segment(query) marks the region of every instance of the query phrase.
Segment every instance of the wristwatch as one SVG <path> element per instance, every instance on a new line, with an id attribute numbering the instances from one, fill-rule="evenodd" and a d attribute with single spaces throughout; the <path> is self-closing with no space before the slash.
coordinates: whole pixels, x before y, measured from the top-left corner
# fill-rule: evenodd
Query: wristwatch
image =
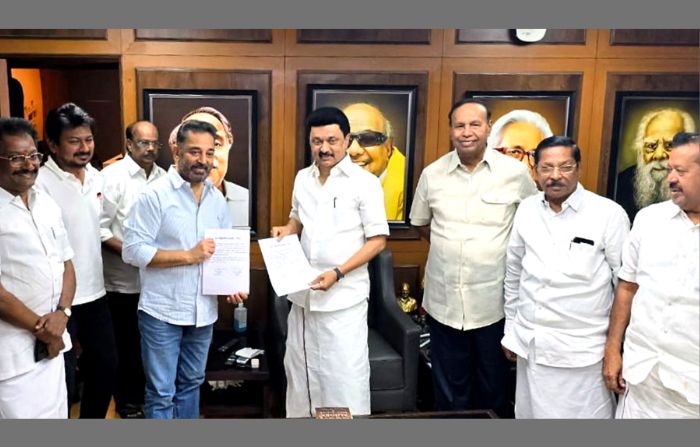
<path id="1" fill-rule="evenodd" d="M 56 309 L 57 311 L 61 311 L 65 314 L 68 319 L 71 317 L 72 313 L 70 307 L 66 307 L 61 305 L 58 305 Z"/>
<path id="2" fill-rule="evenodd" d="M 340 270 L 338 267 L 336 267 L 332 270 L 336 273 L 336 281 L 338 281 L 344 277 L 345 276 Z"/>

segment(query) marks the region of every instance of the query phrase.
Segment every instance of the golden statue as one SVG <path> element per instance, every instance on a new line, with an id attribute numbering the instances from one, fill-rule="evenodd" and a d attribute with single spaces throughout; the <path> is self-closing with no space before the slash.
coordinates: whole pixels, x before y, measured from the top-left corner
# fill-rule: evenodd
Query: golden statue
<path id="1" fill-rule="evenodd" d="M 404 282 L 402 286 L 401 296 L 397 299 L 397 303 L 404 313 L 411 313 L 417 309 L 417 303 L 416 299 L 410 296 L 410 287 L 408 283 Z"/>

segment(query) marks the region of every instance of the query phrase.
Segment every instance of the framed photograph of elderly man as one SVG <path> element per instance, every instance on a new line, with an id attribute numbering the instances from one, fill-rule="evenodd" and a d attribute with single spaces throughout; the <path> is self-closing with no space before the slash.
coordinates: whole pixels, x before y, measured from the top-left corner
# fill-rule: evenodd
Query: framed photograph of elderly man
<path id="1" fill-rule="evenodd" d="M 225 190 L 236 190 L 238 194 L 247 194 L 247 204 L 248 226 L 255 228 L 255 214 L 251 208 L 253 202 L 250 198 L 255 197 L 255 189 L 256 135 L 256 104 L 257 96 L 255 91 L 233 90 L 190 90 L 146 89 L 143 94 L 144 106 L 144 117 L 155 124 L 159 131 L 159 138 L 164 147 L 159 153 L 157 163 L 166 169 L 172 164 L 173 160 L 169 145 L 174 142 L 174 129 L 185 119 L 198 119 L 209 122 L 221 133 L 221 141 L 217 141 L 217 152 L 210 179 L 216 183 L 225 182 Z M 227 198 L 231 191 L 226 191 Z"/>
<path id="2" fill-rule="evenodd" d="M 669 192 L 666 180 L 668 158 L 673 136 L 680 131 L 692 132 L 697 130 L 700 123 L 698 110 L 700 103 L 697 93 L 675 92 L 618 92 L 615 99 L 615 108 L 607 186 L 608 196 L 618 202 L 628 213 L 632 221 L 638 210 L 646 206 L 669 199 Z"/>
<path id="3" fill-rule="evenodd" d="M 348 154 L 354 162 L 375 175 L 380 179 L 384 193 L 384 202 L 388 221 L 392 226 L 407 226 L 407 216 L 410 205 L 412 182 L 412 161 L 414 157 L 415 145 L 416 87 L 352 85 L 310 85 L 308 91 L 309 97 L 307 103 L 308 111 L 323 107 L 336 107 L 344 111 L 350 122 L 352 139 Z"/>

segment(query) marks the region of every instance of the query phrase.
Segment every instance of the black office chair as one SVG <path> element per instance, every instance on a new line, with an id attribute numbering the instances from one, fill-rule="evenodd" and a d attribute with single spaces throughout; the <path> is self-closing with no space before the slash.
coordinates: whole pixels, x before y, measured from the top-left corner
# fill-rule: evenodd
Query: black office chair
<path id="1" fill-rule="evenodd" d="M 370 368 L 371 412 L 413 411 L 416 407 L 416 398 L 420 328 L 399 307 L 396 300 L 393 276 L 393 262 L 391 252 L 385 248 L 368 265 L 370 280 L 370 295 L 368 313 L 368 340 Z M 278 297 L 271 288 L 270 295 L 268 335 L 268 357 L 274 384 L 283 397 L 286 387 L 283 362 L 287 332 L 287 320 L 290 304 L 286 297 Z"/>

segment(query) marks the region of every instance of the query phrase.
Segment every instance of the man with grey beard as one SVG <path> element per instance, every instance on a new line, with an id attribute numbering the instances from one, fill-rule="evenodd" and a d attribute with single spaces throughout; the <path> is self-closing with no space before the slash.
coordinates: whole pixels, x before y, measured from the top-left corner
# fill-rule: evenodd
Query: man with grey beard
<path id="1" fill-rule="evenodd" d="M 634 142 L 634 147 L 637 158 L 636 166 L 629 167 L 620 173 L 617 180 L 616 200 L 628 213 L 632 222 L 638 210 L 654 203 L 660 202 L 668 199 L 669 195 L 668 185 L 666 180 L 668 160 L 673 136 L 680 131 L 695 132 L 696 125 L 691 115 L 681 110 L 673 108 L 665 108 L 652 110 L 644 115 L 640 122 Z"/>

